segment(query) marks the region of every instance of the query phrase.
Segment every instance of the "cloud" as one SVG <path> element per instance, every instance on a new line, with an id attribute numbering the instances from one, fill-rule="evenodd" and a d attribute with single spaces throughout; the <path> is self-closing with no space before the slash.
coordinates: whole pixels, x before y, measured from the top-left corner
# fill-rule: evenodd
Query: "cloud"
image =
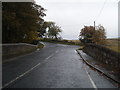
<path id="1" fill-rule="evenodd" d="M 48 10 L 47 11 L 46 13 L 47 15 L 44 19 L 47 21 L 53 21 L 57 23 L 62 29 L 63 31 L 62 36 L 63 38 L 72 39 L 78 39 L 78 36 L 81 28 L 85 25 L 93 25 L 94 20 L 96 20 L 97 16 L 98 18 L 96 22 L 96 25 L 101 24 L 104 26 L 105 26 L 107 33 L 107 37 L 117 37 L 118 31 L 118 14 L 117 5 L 117 1 L 113 0 L 111 0 L 105 4 L 105 6 L 101 13 L 102 14 L 98 17 L 98 13 L 99 14 L 101 9 L 103 5 L 105 0 L 43 0 L 36 2 L 41 5 Z M 114 33 L 112 33 L 113 31 L 114 29 Z"/>
<path id="2" fill-rule="evenodd" d="M 0 0 L 2 2 L 33 2 L 35 0 Z"/>

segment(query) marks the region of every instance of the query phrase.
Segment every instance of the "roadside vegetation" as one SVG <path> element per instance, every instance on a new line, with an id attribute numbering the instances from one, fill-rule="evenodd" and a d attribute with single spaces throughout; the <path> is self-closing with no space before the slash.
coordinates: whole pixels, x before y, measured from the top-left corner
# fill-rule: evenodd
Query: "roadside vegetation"
<path id="1" fill-rule="evenodd" d="M 81 29 L 79 37 L 80 41 L 84 44 L 90 43 L 97 44 L 102 44 L 102 45 L 106 43 L 106 37 L 105 28 L 101 25 L 99 25 L 95 27 L 91 26 L 83 26 L 85 27 Z"/>
<path id="2" fill-rule="evenodd" d="M 84 26 L 84 28 L 82 28 L 80 32 L 79 39 L 81 43 L 81 45 L 79 49 L 77 50 L 81 50 L 85 48 L 84 47 L 87 45 L 85 44 L 96 44 L 105 45 L 106 43 L 106 37 L 105 28 L 101 25 L 99 25 L 95 27 L 91 26 Z"/>
<path id="3" fill-rule="evenodd" d="M 105 46 L 110 49 L 112 50 L 120 53 L 120 47 L 119 49 L 120 45 L 120 40 L 116 38 L 117 39 L 112 38 L 114 39 L 108 39 L 106 40 L 107 42 Z"/>
<path id="4" fill-rule="evenodd" d="M 7 2 L 3 2 L 2 7 L 2 39 L 2 43 L 28 43 L 36 45 L 38 44 L 38 47 L 43 47 L 43 45 L 41 44 L 39 44 L 39 38 L 48 38 L 46 39 L 48 42 L 48 39 L 53 41 L 53 39 L 55 39 L 54 41 L 61 39 L 60 33 L 62 32 L 61 28 L 57 25 L 56 24 L 55 22 L 47 21 L 46 21 L 42 18 L 46 16 L 45 11 L 47 10 L 42 7 L 43 6 L 38 5 L 34 2 L 18 2 L 20 3 L 14 2 L 10 2 L 12 3 Z"/>
<path id="5" fill-rule="evenodd" d="M 120 40 L 116 38 L 117 39 L 112 38 L 114 39 L 107 39 L 106 37 L 105 28 L 102 26 L 100 25 L 95 27 L 91 26 L 83 26 L 85 27 L 81 29 L 80 34 L 80 38 L 79 38 L 81 42 L 82 44 L 83 42 L 83 46 L 79 46 L 81 47 L 77 50 L 84 50 L 82 51 L 94 58 L 95 59 L 91 61 L 94 62 L 94 61 L 100 63 L 98 64 L 97 65 L 104 68 L 110 72 L 113 72 L 110 74 L 115 75 L 113 76 L 119 78 L 120 74 L 119 76 L 120 71 L 119 73 L 120 69 L 119 68 L 119 63 L 120 47 L 119 49 L 120 44 Z"/>
<path id="6" fill-rule="evenodd" d="M 82 44 L 79 49 L 78 47 L 78 50 L 83 50 L 84 46 Z"/>
<path id="7" fill-rule="evenodd" d="M 114 39 L 107 39 L 106 36 L 105 28 L 103 26 L 99 25 L 95 27 L 91 26 L 84 26 L 84 28 L 82 28 L 80 34 L 79 38 L 81 42 L 82 44 L 83 42 L 83 46 L 80 47 L 79 50 L 83 49 L 85 44 L 96 44 L 101 45 L 112 50 L 116 52 L 120 52 L 120 47 L 119 49 L 120 44 L 120 40 L 116 38 L 117 39 L 112 38 Z"/>
<path id="8" fill-rule="evenodd" d="M 54 22 L 48 21 L 46 21 L 42 18 L 46 16 L 45 11 L 47 10 L 42 7 L 43 6 L 38 5 L 34 2 L 23 2 L 19 3 L 15 2 L 8 3 L 10 2 L 3 2 L 2 7 L 2 43 L 28 43 L 37 45 L 38 43 L 39 47 L 42 47 L 42 45 L 37 42 L 40 41 L 45 41 L 49 42 L 65 44 L 72 45 L 81 45 L 80 49 L 82 49 L 84 44 L 89 43 L 105 45 L 106 47 L 118 52 L 120 52 L 119 45 L 120 41 L 115 39 L 106 39 L 106 37 L 105 28 L 101 25 L 95 26 L 97 27 L 89 26 L 83 26 L 85 27 L 81 29 L 79 37 L 79 40 L 63 40 L 60 34 L 62 31 L 61 27 L 59 26 Z"/>
<path id="9" fill-rule="evenodd" d="M 40 24 L 44 21 L 43 17 L 46 16 L 45 11 L 45 9 L 43 7 L 32 2 L 10 2 L 12 3 L 7 2 L 3 2 L 2 7 L 2 43 L 30 43 L 38 37 L 38 31 L 40 28 Z"/>
<path id="10" fill-rule="evenodd" d="M 80 41 L 76 40 L 64 40 L 58 39 L 46 38 L 41 38 L 40 41 L 53 43 L 56 43 L 69 45 L 81 45 Z M 76 41 L 77 41 L 77 42 L 76 43 Z"/>
<path id="11" fill-rule="evenodd" d="M 45 46 L 43 44 L 39 43 L 37 46 L 37 48 L 43 48 Z"/>
<path id="12" fill-rule="evenodd" d="M 42 7 L 43 6 L 38 5 L 34 2 L 28 2 L 30 3 L 23 2 L 19 3 L 15 2 L 8 3 L 10 2 L 4 2 L 3 4 L 2 11 L 3 11 L 2 13 L 3 17 L 2 15 L 3 21 L 2 19 L 3 26 L 2 24 L 3 29 L 2 34 L 2 43 L 28 43 L 36 45 L 38 45 L 38 47 L 43 47 L 43 45 L 38 42 L 41 41 L 45 41 L 55 43 L 65 44 L 70 45 L 80 45 L 80 41 L 78 40 L 63 40 L 60 34 L 62 31 L 61 27 L 56 24 L 55 22 L 47 21 L 46 21 L 42 18 L 46 16 L 45 11 L 47 10 Z"/>

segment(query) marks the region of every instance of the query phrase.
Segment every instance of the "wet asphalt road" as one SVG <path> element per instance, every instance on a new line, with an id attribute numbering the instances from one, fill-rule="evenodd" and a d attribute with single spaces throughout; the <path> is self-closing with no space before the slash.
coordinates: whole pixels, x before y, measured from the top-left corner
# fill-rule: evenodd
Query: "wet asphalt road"
<path id="1" fill-rule="evenodd" d="M 16 58 L 9 62 L 3 64 L 3 88 L 115 88 L 115 86 L 105 77 L 101 75 L 97 72 L 93 70 L 86 65 L 84 63 L 80 57 L 75 50 L 76 48 L 77 50 L 78 46 L 66 45 L 49 43 L 45 43 L 45 47 L 30 54 Z"/>

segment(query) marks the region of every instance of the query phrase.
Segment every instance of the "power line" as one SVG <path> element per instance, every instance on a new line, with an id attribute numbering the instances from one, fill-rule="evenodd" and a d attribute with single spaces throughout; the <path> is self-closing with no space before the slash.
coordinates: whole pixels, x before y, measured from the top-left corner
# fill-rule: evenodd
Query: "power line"
<path id="1" fill-rule="evenodd" d="M 108 0 L 105 0 L 101 9 L 95 21 L 97 21 L 101 14 L 107 1 Z"/>
<path id="2" fill-rule="evenodd" d="M 113 2 L 113 6 L 117 6 L 118 8 L 118 4 L 120 0 L 117 0 Z"/>

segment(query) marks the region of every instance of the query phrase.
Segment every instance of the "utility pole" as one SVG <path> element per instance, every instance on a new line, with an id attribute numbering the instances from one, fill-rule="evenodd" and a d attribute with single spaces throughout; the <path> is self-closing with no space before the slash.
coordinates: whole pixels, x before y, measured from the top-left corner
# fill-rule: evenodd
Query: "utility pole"
<path id="1" fill-rule="evenodd" d="M 95 29 L 95 20 L 94 22 L 94 31 Z"/>

